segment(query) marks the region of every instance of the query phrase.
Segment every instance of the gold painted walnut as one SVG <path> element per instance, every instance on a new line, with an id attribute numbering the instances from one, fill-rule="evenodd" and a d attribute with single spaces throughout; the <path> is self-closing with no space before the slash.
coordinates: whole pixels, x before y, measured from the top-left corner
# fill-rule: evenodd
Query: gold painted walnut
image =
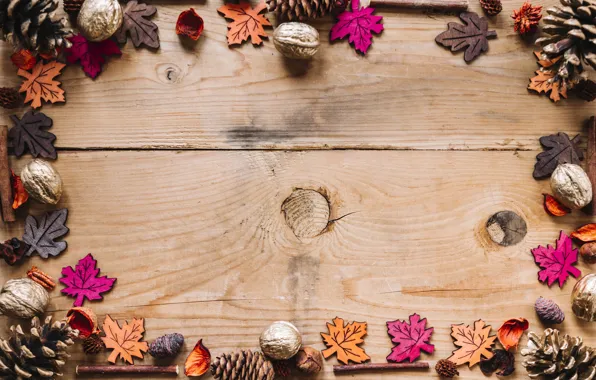
<path id="1" fill-rule="evenodd" d="M 318 31 L 313 27 L 307 24 L 296 22 L 288 22 L 280 25 L 276 28 L 273 34 L 273 40 L 275 48 L 286 57 L 292 59 L 311 59 L 317 52 L 320 45 Z"/>
<path id="2" fill-rule="evenodd" d="M 30 196 L 41 203 L 52 204 L 57 204 L 61 197 L 62 193 L 62 179 L 58 172 L 46 161 L 39 159 L 34 159 L 24 167 L 21 173 L 21 178 L 23 185 Z"/>

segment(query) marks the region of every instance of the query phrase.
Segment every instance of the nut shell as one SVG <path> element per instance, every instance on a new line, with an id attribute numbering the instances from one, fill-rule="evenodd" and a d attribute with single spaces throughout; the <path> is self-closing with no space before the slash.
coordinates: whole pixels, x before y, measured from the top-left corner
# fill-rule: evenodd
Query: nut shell
<path id="1" fill-rule="evenodd" d="M 44 287 L 28 278 L 16 279 L 7 281 L 0 292 L 0 313 L 12 317 L 28 319 L 40 314 L 44 313 L 49 303 L 49 294 Z"/>
<path id="2" fill-rule="evenodd" d="M 596 263 L 596 242 L 590 242 L 582 245 L 579 251 L 581 255 L 585 262 L 589 264 L 593 264 Z"/>
<path id="3" fill-rule="evenodd" d="M 270 358 L 276 360 L 285 360 L 294 356 L 299 350 L 302 344 L 302 340 L 301 335 L 297 328 L 291 323 L 284 321 L 273 322 L 267 329 L 265 329 L 262 333 L 259 340 L 260 342 L 260 347 L 263 353 Z"/>
<path id="4" fill-rule="evenodd" d="M 295 357 L 295 364 L 297 369 L 304 373 L 311 374 L 315 374 L 321 371 L 323 364 L 323 358 L 321 352 L 313 347 L 308 346 L 300 349 Z"/>
<path id="5" fill-rule="evenodd" d="M 568 163 L 557 166 L 551 177 L 551 188 L 554 194 L 555 198 L 569 208 L 574 209 L 580 209 L 588 205 L 592 200 L 592 187 L 589 178 L 584 170 L 578 165 Z"/>
<path id="6" fill-rule="evenodd" d="M 280 25 L 276 28 L 273 34 L 273 40 L 275 48 L 286 57 L 292 59 L 311 59 L 317 52 L 320 45 L 318 31 L 313 27 L 307 24 L 296 22 L 288 22 Z"/>
<path id="7" fill-rule="evenodd" d="M 572 292 L 571 298 L 572 304 L 572 310 L 577 317 L 586 321 L 592 321 L 596 320 L 596 274 L 589 274 L 582 277 L 576 284 Z"/>
<path id="8" fill-rule="evenodd" d="M 121 6 L 117 0 L 90 0 L 84 2 L 80 9 L 77 19 L 78 27 L 80 31 L 89 41 L 98 42 L 103 41 L 111 37 L 120 27 L 123 21 L 123 12 Z"/>
<path id="9" fill-rule="evenodd" d="M 35 159 L 25 166 L 21 172 L 21 180 L 26 190 L 32 198 L 42 203 L 53 204 L 57 204 L 61 197 L 62 193 L 62 179 L 58 172 L 46 161 L 39 159 Z"/>

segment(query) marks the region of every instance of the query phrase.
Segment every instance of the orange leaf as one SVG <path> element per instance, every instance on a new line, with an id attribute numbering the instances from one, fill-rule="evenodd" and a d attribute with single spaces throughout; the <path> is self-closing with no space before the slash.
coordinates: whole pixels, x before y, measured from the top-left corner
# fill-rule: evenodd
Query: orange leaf
<path id="1" fill-rule="evenodd" d="M 324 342 L 328 348 L 322 351 L 323 357 L 328 358 L 335 353 L 339 361 L 347 365 L 349 360 L 357 363 L 361 363 L 370 359 L 363 349 L 357 345 L 364 342 L 363 338 L 366 334 L 367 322 L 355 322 L 344 325 L 344 319 L 337 317 L 333 320 L 333 324 L 327 323 L 329 334 L 321 333 Z"/>
<path id="2" fill-rule="evenodd" d="M 578 229 L 570 234 L 571 238 L 577 239 L 583 242 L 589 242 L 596 241 L 596 223 L 591 223 L 583 226 Z"/>
<path id="3" fill-rule="evenodd" d="M 25 103 L 32 101 L 31 108 L 40 108 L 42 99 L 51 103 L 60 102 L 65 102 L 64 91 L 59 87 L 61 83 L 52 79 L 60 74 L 65 65 L 56 61 L 52 61 L 46 64 L 40 61 L 36 64 L 31 73 L 20 68 L 17 75 L 27 78 L 20 87 L 19 92 L 26 92 Z"/>
<path id="4" fill-rule="evenodd" d="M 541 67 L 548 68 L 555 64 L 557 62 L 563 57 L 559 56 L 552 59 L 542 59 L 541 52 L 539 52 L 535 51 L 534 53 L 538 60 L 538 63 Z"/>
<path id="5" fill-rule="evenodd" d="M 505 349 L 506 350 L 513 348 L 517 348 L 519 341 L 525 330 L 529 329 L 529 322 L 524 318 L 518 318 L 514 319 L 510 319 L 504 322 L 500 328 L 498 329 L 497 336 L 499 340 Z"/>
<path id="6" fill-rule="evenodd" d="M 463 324 L 456 325 L 452 325 L 452 331 L 451 336 L 455 339 L 454 344 L 460 348 L 453 351 L 452 356 L 447 359 L 458 365 L 468 363 L 470 367 L 480 362 L 482 356 L 488 359 L 492 358 L 493 354 L 490 350 L 497 336 L 490 336 L 491 326 L 486 326 L 484 320 L 479 320 L 474 323 L 473 329 Z"/>
<path id="7" fill-rule="evenodd" d="M 227 4 L 219 8 L 218 11 L 223 14 L 225 18 L 235 20 L 228 25 L 228 31 L 227 35 L 228 45 L 239 44 L 246 40 L 250 37 L 253 44 L 258 45 L 264 41 L 259 37 L 268 37 L 263 26 L 272 26 L 265 16 L 259 14 L 268 7 L 264 2 L 259 4 L 253 9 L 248 1 L 241 0 L 239 4 Z"/>
<path id="8" fill-rule="evenodd" d="M 552 89 L 553 83 L 548 81 L 553 78 L 555 74 L 550 71 L 541 71 L 539 70 L 534 73 L 538 74 L 534 77 L 530 78 L 530 84 L 527 89 L 533 90 L 539 93 L 546 93 Z"/>
<path id="9" fill-rule="evenodd" d="M 192 351 L 187 358 L 185 364 L 185 375 L 189 377 L 197 377 L 203 375 L 209 368 L 211 361 L 211 356 L 210 352 L 202 343 L 202 339 L 197 342 L 197 343 Z"/>
<path id="10" fill-rule="evenodd" d="M 31 70 L 35 65 L 37 61 L 35 57 L 30 51 L 25 49 L 22 49 L 12 54 L 10 58 L 13 63 L 20 69 L 27 70 Z"/>
<path id="11" fill-rule="evenodd" d="M 22 183 L 21 178 L 17 175 L 11 170 L 11 179 L 13 194 L 13 201 L 12 208 L 17 209 L 28 200 L 29 196 Z"/>
<path id="12" fill-rule="evenodd" d="M 544 207 L 548 214 L 552 216 L 563 216 L 571 212 L 571 210 L 565 206 L 561 204 L 558 200 L 549 194 L 543 193 L 544 199 Z"/>
<path id="13" fill-rule="evenodd" d="M 114 365 L 119 355 L 124 361 L 130 364 L 134 364 L 133 356 L 139 358 L 143 359 L 143 352 L 148 352 L 148 343 L 140 341 L 143 337 L 144 329 L 144 319 L 139 319 L 133 318 L 132 323 L 125 322 L 121 329 L 117 321 L 113 320 L 110 315 L 106 315 L 103 325 L 103 330 L 106 336 L 101 338 L 107 348 L 114 349 L 107 360 Z"/>

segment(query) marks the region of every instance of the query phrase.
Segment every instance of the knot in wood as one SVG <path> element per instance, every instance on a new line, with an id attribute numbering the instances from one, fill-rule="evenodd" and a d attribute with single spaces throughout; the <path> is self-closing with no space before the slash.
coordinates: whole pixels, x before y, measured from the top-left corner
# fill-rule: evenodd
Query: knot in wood
<path id="1" fill-rule="evenodd" d="M 330 221 L 330 205 L 327 197 L 320 192 L 315 190 L 305 189 L 295 189 L 292 193 L 283 203 L 280 209 L 284 212 L 286 222 L 295 235 L 300 238 L 312 238 L 324 233 Z"/>
<path id="2" fill-rule="evenodd" d="M 178 66 L 174 64 L 161 64 L 157 66 L 157 71 L 158 77 L 161 82 L 168 84 L 174 84 L 178 83 L 182 80 L 183 74 L 182 70 Z"/>
<path id="3" fill-rule="evenodd" d="M 509 246 L 517 244 L 522 241 L 527 233 L 527 226 L 525 220 L 515 213 L 511 211 L 500 211 L 490 217 L 486 224 L 487 231 L 491 239 L 496 243 L 502 246 Z"/>

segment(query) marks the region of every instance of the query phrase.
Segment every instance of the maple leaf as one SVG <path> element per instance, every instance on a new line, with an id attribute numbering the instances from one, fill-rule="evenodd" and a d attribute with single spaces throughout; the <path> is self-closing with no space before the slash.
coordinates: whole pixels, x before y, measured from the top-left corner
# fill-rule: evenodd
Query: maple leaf
<path id="1" fill-rule="evenodd" d="M 115 36 L 120 44 L 125 44 L 127 40 L 127 32 L 130 37 L 135 47 L 139 47 L 143 44 L 151 48 L 157 49 L 160 45 L 158 31 L 158 26 L 146 18 L 155 14 L 158 10 L 155 6 L 139 3 L 135 0 L 130 0 L 126 5 L 123 11 L 123 22 L 121 28 L 117 31 Z"/>
<path id="2" fill-rule="evenodd" d="M 148 342 L 140 341 L 143 337 L 144 329 L 144 319 L 139 319 L 133 318 L 132 324 L 126 321 L 120 329 L 119 323 L 111 318 L 110 315 L 106 315 L 103 325 L 103 330 L 106 336 L 101 338 L 107 348 L 114 349 L 107 360 L 114 365 L 119 355 L 125 363 L 134 364 L 133 356 L 141 359 L 144 357 L 143 352 L 148 352 Z"/>
<path id="3" fill-rule="evenodd" d="M 22 69 L 18 70 L 17 74 L 26 79 L 21 86 L 18 92 L 26 92 L 25 103 L 31 102 L 31 108 L 37 108 L 41 107 L 41 99 L 52 103 L 61 102 L 65 102 L 64 91 L 59 87 L 61 83 L 52 79 L 60 74 L 65 65 L 56 61 L 52 61 L 46 64 L 41 61 L 36 64 L 31 73 Z"/>
<path id="4" fill-rule="evenodd" d="M 465 49 L 464 58 L 464 62 L 470 62 L 479 56 L 483 52 L 488 51 L 488 38 L 493 38 L 497 36 L 496 31 L 488 31 L 488 23 L 487 19 L 473 12 L 462 12 L 459 16 L 464 25 L 455 22 L 451 22 L 447 24 L 448 29 L 437 36 L 435 41 L 445 47 L 450 47 L 452 52 Z"/>
<path id="5" fill-rule="evenodd" d="M 580 146 L 581 142 L 581 138 L 578 134 L 571 140 L 568 135 L 562 132 L 556 134 L 540 137 L 539 141 L 545 150 L 536 156 L 537 161 L 534 168 L 533 177 L 539 179 L 549 177 L 558 165 L 566 163 L 580 164 L 584 157 L 583 152 Z"/>
<path id="6" fill-rule="evenodd" d="M 67 61 L 72 64 L 79 62 L 84 72 L 90 77 L 94 79 L 97 77 L 102 70 L 102 66 L 105 62 L 105 56 L 114 55 L 122 55 L 121 51 L 116 42 L 110 39 L 99 42 L 93 42 L 89 41 L 84 37 L 79 34 L 69 38 L 72 46 L 65 51 Z"/>
<path id="7" fill-rule="evenodd" d="M 372 44 L 372 32 L 378 34 L 382 32 L 384 28 L 383 24 L 380 24 L 383 18 L 382 16 L 372 16 L 375 9 L 371 7 L 367 7 L 360 9 L 360 0 L 353 0 L 351 4 L 352 11 L 346 10 L 337 16 L 338 22 L 331 28 L 330 35 L 331 41 L 344 38 L 349 35 L 349 42 L 354 44 L 355 50 L 359 51 L 364 55 Z"/>
<path id="8" fill-rule="evenodd" d="M 29 195 L 25 189 L 20 176 L 16 175 L 11 169 L 11 181 L 12 187 L 13 201 L 12 208 L 17 209 L 29 199 Z"/>
<path id="9" fill-rule="evenodd" d="M 62 277 L 59 281 L 68 287 L 61 290 L 61 293 L 76 297 L 73 306 L 78 307 L 83 305 L 85 298 L 89 300 L 102 300 L 101 293 L 111 290 L 116 279 L 105 276 L 98 277 L 100 269 L 96 268 L 97 261 L 93 258 L 91 253 L 79 261 L 74 270 L 70 266 L 62 268 Z"/>
<path id="10" fill-rule="evenodd" d="M 419 314 L 414 314 L 409 317 L 409 324 L 405 321 L 398 320 L 391 322 L 387 322 L 388 334 L 392 337 L 392 341 L 398 345 L 392 348 L 391 354 L 387 357 L 387 361 L 394 362 L 402 362 L 408 359 L 412 362 L 421 356 L 421 350 L 431 354 L 434 352 L 434 345 L 428 343 L 435 328 L 425 328 L 426 322 L 425 318 L 421 320 Z"/>
<path id="11" fill-rule="evenodd" d="M 258 45 L 264 41 L 259 37 L 268 37 L 263 26 L 272 26 L 266 17 L 260 13 L 268 7 L 264 2 L 260 3 L 253 9 L 248 1 L 241 0 L 239 4 L 227 4 L 219 8 L 218 11 L 223 14 L 225 18 L 233 20 L 228 26 L 227 40 L 229 45 L 240 44 L 245 41 L 250 37 L 253 44 Z"/>
<path id="12" fill-rule="evenodd" d="M 484 320 L 476 320 L 473 329 L 463 324 L 456 325 L 452 325 L 452 331 L 451 335 L 454 340 L 454 345 L 460 348 L 453 351 L 452 356 L 447 359 L 458 365 L 468 363 L 470 367 L 480 362 L 482 355 L 489 360 L 494 354 L 489 350 L 498 336 L 490 336 L 491 326 L 486 326 Z"/>
<path id="13" fill-rule="evenodd" d="M 560 236 L 556 243 L 556 249 L 550 245 L 546 247 L 539 246 L 531 250 L 536 264 L 543 269 L 538 274 L 538 278 L 540 282 L 546 282 L 550 287 L 557 279 L 561 288 L 571 273 L 576 278 L 581 275 L 581 271 L 572 265 L 578 261 L 578 250 L 573 248 L 571 239 L 561 230 Z"/>
<path id="14" fill-rule="evenodd" d="M 40 156 L 46 158 L 57 159 L 57 153 L 53 144 L 57 136 L 44 129 L 51 128 L 53 123 L 52 119 L 40 112 L 36 113 L 30 110 L 19 120 L 16 115 L 11 115 L 11 119 L 13 123 L 13 127 L 9 130 L 8 135 L 9 140 L 14 152 L 17 157 L 21 157 L 25 152 L 28 149 L 32 156 L 36 157 Z"/>
<path id="15" fill-rule="evenodd" d="M 363 349 L 357 345 L 364 342 L 363 338 L 366 334 L 367 322 L 353 322 L 344 326 L 344 319 L 337 317 L 333 320 L 333 324 L 327 323 L 329 334 L 321 333 L 324 342 L 329 348 L 322 351 L 323 357 L 328 358 L 335 353 L 339 361 L 347 365 L 350 360 L 356 363 L 361 363 L 370 359 Z"/>
<path id="16" fill-rule="evenodd" d="M 68 209 L 62 209 L 53 211 L 37 217 L 30 215 L 25 219 L 25 231 L 23 235 L 23 241 L 31 246 L 25 255 L 30 256 L 33 252 L 37 252 L 42 258 L 47 258 L 50 256 L 56 256 L 66 249 L 67 245 L 66 241 L 55 241 L 55 239 L 63 236 L 69 232 L 69 228 L 65 225 L 68 213 Z"/>
<path id="17" fill-rule="evenodd" d="M 544 70 L 544 68 L 550 68 L 562 58 L 560 56 L 552 59 L 544 59 L 539 51 L 534 53 L 538 60 L 538 63 L 543 69 L 535 71 L 536 76 L 530 78 L 530 83 L 527 89 L 535 91 L 539 94 L 544 93 L 546 94 L 550 92 L 549 98 L 555 102 L 558 102 L 562 97 L 567 99 L 567 85 L 565 81 L 557 80 L 555 77 L 555 73 L 551 70 Z"/>

